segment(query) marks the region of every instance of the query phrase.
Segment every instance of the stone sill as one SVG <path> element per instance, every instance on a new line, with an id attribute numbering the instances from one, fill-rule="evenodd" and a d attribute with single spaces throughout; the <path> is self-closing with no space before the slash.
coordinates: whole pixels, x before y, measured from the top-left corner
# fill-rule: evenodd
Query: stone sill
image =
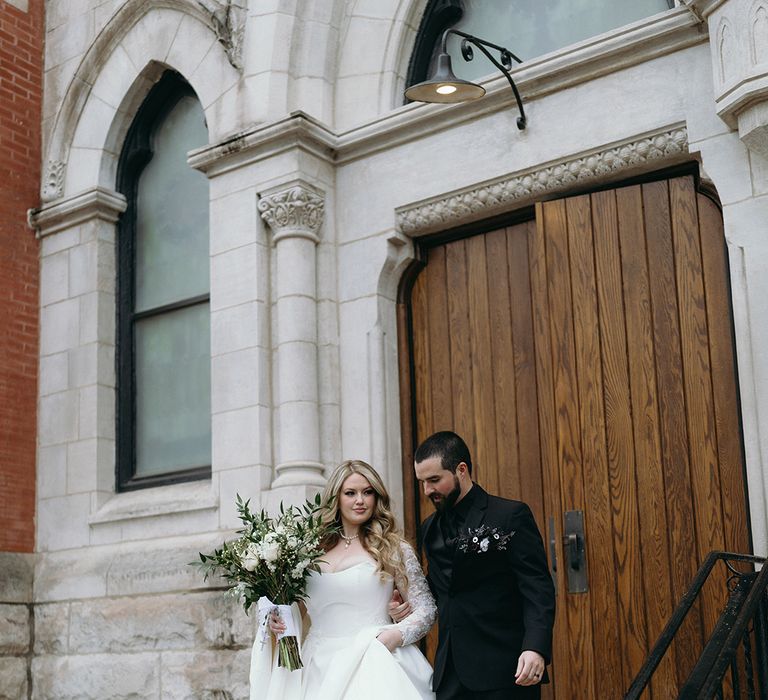
<path id="1" fill-rule="evenodd" d="M 218 509 L 218 496 L 212 491 L 210 481 L 171 485 L 115 494 L 88 518 L 90 527 L 119 522 L 166 515 L 206 510 Z"/>

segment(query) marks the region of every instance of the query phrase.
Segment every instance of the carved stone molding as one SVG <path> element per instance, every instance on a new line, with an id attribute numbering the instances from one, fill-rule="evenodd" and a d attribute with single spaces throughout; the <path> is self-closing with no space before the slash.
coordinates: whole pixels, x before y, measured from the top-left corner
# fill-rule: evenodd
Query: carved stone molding
<path id="1" fill-rule="evenodd" d="M 532 202 L 536 198 L 603 178 L 607 175 L 642 170 L 644 165 L 657 161 L 678 161 L 688 154 L 688 140 L 687 129 L 681 126 L 618 145 L 605 150 L 582 155 L 545 167 L 519 172 L 456 191 L 448 195 L 399 208 L 396 213 L 398 229 L 409 236 L 420 235 L 486 218 Z"/>
<path id="2" fill-rule="evenodd" d="M 62 201 L 33 210 L 28 211 L 29 226 L 35 229 L 40 237 L 55 233 L 94 219 L 98 219 L 113 223 L 117 221 L 121 213 L 125 211 L 127 205 L 125 197 L 121 194 L 101 187 L 96 187 Z"/>
<path id="3" fill-rule="evenodd" d="M 302 185 L 295 185 L 284 189 L 262 195 L 258 204 L 258 209 L 262 217 L 272 230 L 274 242 L 290 237 L 298 237 L 307 238 L 315 242 L 319 242 L 319 230 L 322 224 L 324 216 L 324 198 L 315 192 Z"/>
<path id="4" fill-rule="evenodd" d="M 242 73 L 243 69 L 242 55 L 247 11 L 247 7 L 231 0 L 198 0 L 198 4 L 209 14 L 209 23 L 223 47 L 231 65 Z"/>
<path id="5" fill-rule="evenodd" d="M 59 198 L 63 195 L 64 183 L 64 172 L 65 164 L 59 160 L 49 160 L 46 167 L 45 178 L 43 183 L 42 200 L 48 202 Z"/>

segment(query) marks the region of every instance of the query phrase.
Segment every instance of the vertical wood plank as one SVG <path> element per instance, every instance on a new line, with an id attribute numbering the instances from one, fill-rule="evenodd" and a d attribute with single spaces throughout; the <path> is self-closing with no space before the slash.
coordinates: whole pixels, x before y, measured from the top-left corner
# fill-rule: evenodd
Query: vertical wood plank
<path id="1" fill-rule="evenodd" d="M 518 454 L 519 471 L 521 475 L 520 491 L 522 500 L 529 504 L 544 534 L 546 527 L 545 509 L 539 433 L 534 338 L 531 298 L 532 294 L 530 266 L 528 254 L 529 239 L 536 235 L 534 222 L 528 222 L 506 229 L 509 276 L 509 304 L 511 311 L 511 328 L 516 395 L 515 415 L 517 420 Z"/>
<path id="2" fill-rule="evenodd" d="M 491 377 L 493 387 L 492 398 L 494 405 L 495 424 L 493 434 L 496 444 L 498 483 L 498 495 L 507 498 L 522 499 L 521 477 L 521 469 L 529 470 L 521 464 L 519 453 L 516 407 L 516 390 L 513 357 L 512 329 L 509 288 L 510 284 L 510 272 L 508 268 L 507 243 L 506 231 L 502 229 L 485 235 L 487 258 L 489 318 L 490 333 Z"/>
<path id="3" fill-rule="evenodd" d="M 579 425 L 579 410 L 574 348 L 571 287 L 568 253 L 566 207 L 564 201 L 546 202 L 543 208 L 548 280 L 548 294 L 555 408 L 556 412 L 557 459 L 560 472 L 560 489 L 565 499 L 564 509 L 584 510 L 584 489 L 581 466 L 582 462 Z M 595 675 L 590 604 L 591 593 L 576 595 L 567 595 L 565 599 L 566 613 L 571 643 L 569 650 L 572 677 L 582 679 L 579 687 L 571 689 L 573 698 L 595 698 Z"/>
<path id="4" fill-rule="evenodd" d="M 656 389 L 655 352 L 653 340 L 643 212 L 642 189 L 637 186 L 616 190 L 627 340 L 637 482 L 640 546 L 643 562 L 643 582 L 649 646 L 655 642 L 675 608 L 670 581 L 671 575 L 668 544 L 668 528 L 664 495 L 664 484 L 659 427 L 659 412 Z M 676 656 L 674 647 L 666 654 L 654 675 L 652 686 L 655 697 L 675 696 L 678 688 L 675 670 Z M 630 675 L 634 677 L 639 669 L 632 667 Z"/>
<path id="5" fill-rule="evenodd" d="M 633 431 L 629 390 L 626 334 L 623 305 L 617 213 L 615 191 L 592 194 L 595 261 L 599 304 L 606 440 L 614 531 L 614 547 L 618 581 L 619 626 L 626 663 L 623 669 L 626 688 L 631 683 L 633 670 L 641 667 L 648 644 L 643 609 L 642 564 L 640 555 Z"/>
<path id="6" fill-rule="evenodd" d="M 433 431 L 431 388 L 429 363 L 430 359 L 430 348 L 428 326 L 427 289 L 427 275 L 423 271 L 415 281 L 412 292 L 413 344 L 413 355 L 416 395 L 416 412 L 417 442 L 421 441 Z"/>
<path id="7" fill-rule="evenodd" d="M 411 294 L 412 343 L 416 422 L 416 445 L 433 432 L 431 388 L 429 361 L 430 360 L 427 287 L 428 283 L 428 268 L 421 271 L 414 283 Z M 430 500 L 424 495 L 423 489 L 419 489 L 419 512 L 421 521 L 434 510 Z M 437 625 L 434 625 L 427 637 L 425 644 L 428 657 L 434 659 L 437 643 Z M 426 567 L 426 561 L 422 552 L 422 565 Z"/>
<path id="8" fill-rule="evenodd" d="M 727 256 L 720 211 L 710 199 L 702 195 L 697 195 L 701 236 L 703 269 L 711 363 L 715 420 L 722 493 L 725 547 L 728 551 L 749 552 L 749 538 L 746 514 L 747 504 L 744 483 L 744 463 L 739 422 L 739 403 L 736 380 L 736 364 L 733 351 L 733 331 L 729 289 L 730 285 Z"/>
<path id="9" fill-rule="evenodd" d="M 617 579 L 614 558 L 612 513 L 604 427 L 603 389 L 600 359 L 601 355 L 590 197 L 586 195 L 567 199 L 568 237 L 572 285 L 572 306 L 578 387 L 583 474 L 590 486 L 585 491 L 585 513 L 587 533 L 588 569 L 591 593 L 595 659 L 599 659 L 600 671 L 595 674 L 597 698 L 619 697 L 625 688 L 621 650 L 622 646 L 618 625 Z"/>
<path id="10" fill-rule="evenodd" d="M 680 313 L 680 327 L 687 424 L 688 422 L 690 463 L 694 502 L 694 511 L 698 535 L 698 560 L 702 562 L 710 551 L 723 549 L 724 543 L 720 484 L 710 371 L 708 335 L 702 275 L 700 243 L 695 191 L 691 177 L 670 180 L 670 208 Z M 717 586 L 707 587 L 702 590 L 702 598 L 706 633 L 712 630 L 717 619 L 722 598 Z"/>
<path id="11" fill-rule="evenodd" d="M 470 315 L 469 313 L 474 419 L 474 433 L 476 441 L 476 449 L 473 455 L 476 477 L 480 484 L 492 493 L 499 493 L 499 473 L 494 428 L 496 424 L 494 404 L 492 398 L 494 393 L 491 348 L 491 335 L 489 309 L 487 260 L 485 241 L 485 236 L 476 236 L 466 240 L 469 301 Z"/>
<path id="12" fill-rule="evenodd" d="M 416 425 L 416 445 L 434 431 L 432 412 L 431 385 L 429 364 L 430 356 L 430 342 L 428 328 L 427 282 L 427 273 L 423 270 L 414 283 L 411 300 L 413 325 L 413 355 L 415 382 Z M 434 510 L 431 502 L 420 488 L 419 503 L 419 510 L 422 520 Z"/>
<path id="13" fill-rule="evenodd" d="M 409 305 L 399 300 L 396 307 L 398 358 L 398 370 L 400 393 L 400 424 L 402 452 L 403 495 L 404 531 L 405 537 L 414 545 L 417 541 L 417 532 L 420 525 L 418 503 L 418 488 L 413 469 L 414 434 L 413 415 L 413 378 L 411 368 L 409 313 Z"/>
<path id="14" fill-rule="evenodd" d="M 656 379 L 668 530 L 673 602 L 677 604 L 685 593 L 698 568 L 697 557 L 697 534 L 694 520 L 688 449 L 688 433 L 685 418 L 685 403 L 682 372 L 681 346 L 670 216 L 668 183 L 663 181 L 643 185 L 644 212 L 654 344 L 656 351 Z M 685 682 L 702 647 L 702 625 L 700 609 L 697 605 L 692 609 L 675 642 L 678 684 Z"/>
<path id="15" fill-rule="evenodd" d="M 562 526 L 561 515 L 563 508 L 560 491 L 557 441 L 556 436 L 556 410 L 554 402 L 554 370 L 552 364 L 552 354 L 548 297 L 549 282 L 546 261 L 546 236 L 544 224 L 544 204 L 536 203 L 536 222 L 529 225 L 529 249 L 531 292 L 531 311 L 534 333 L 538 412 L 541 462 L 543 471 L 547 542 L 553 537 L 559 544 L 562 536 Z M 566 595 L 565 568 L 562 559 L 562 549 L 559 545 L 556 549 L 558 559 L 555 580 L 558 594 L 556 618 L 553 637 L 553 664 L 552 671 L 555 696 L 560 700 L 569 700 L 575 676 L 571 665 L 570 638 L 566 605 L 564 601 Z M 554 523 L 554 531 L 550 529 L 550 515 Z"/>
<path id="16" fill-rule="evenodd" d="M 451 371 L 453 394 L 453 403 L 454 430 L 465 439 L 472 455 L 476 455 L 476 446 L 474 438 L 474 416 L 471 359 L 471 346 L 469 317 L 467 267 L 464 240 L 455 242 L 446 247 L 446 258 L 450 347 Z"/>
<path id="17" fill-rule="evenodd" d="M 430 368 L 429 381 L 431 388 L 433 430 L 447 430 L 453 428 L 452 391 L 448 321 L 448 309 L 445 255 L 445 246 L 439 246 L 429 250 L 427 282 L 427 318 L 430 342 L 429 364 Z"/>

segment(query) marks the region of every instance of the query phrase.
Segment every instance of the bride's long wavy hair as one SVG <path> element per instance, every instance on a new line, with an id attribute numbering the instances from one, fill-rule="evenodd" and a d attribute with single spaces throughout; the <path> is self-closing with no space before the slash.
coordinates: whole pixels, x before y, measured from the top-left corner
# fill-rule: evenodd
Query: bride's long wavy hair
<path id="1" fill-rule="evenodd" d="M 400 546 L 403 539 L 397 528 L 394 516 L 390 509 L 390 498 L 380 476 L 372 466 L 361 460 L 348 460 L 339 465 L 328 479 L 322 498 L 323 503 L 327 506 L 322 519 L 327 524 L 334 524 L 341 527 L 341 515 L 339 509 L 339 502 L 343 485 L 347 478 L 353 474 L 360 474 L 369 482 L 376 495 L 373 513 L 370 519 L 360 527 L 361 543 L 377 563 L 377 569 L 382 575 L 387 574 L 395 578 L 408 581 Z M 323 539 L 321 544 L 326 551 L 334 547 L 342 537 L 336 532 Z"/>

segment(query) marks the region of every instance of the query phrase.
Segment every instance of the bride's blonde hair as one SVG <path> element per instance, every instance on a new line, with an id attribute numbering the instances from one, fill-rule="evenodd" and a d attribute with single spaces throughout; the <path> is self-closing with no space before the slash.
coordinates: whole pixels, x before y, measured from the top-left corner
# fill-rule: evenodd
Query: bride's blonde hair
<path id="1" fill-rule="evenodd" d="M 339 465 L 329 477 L 322 498 L 327 507 L 323 515 L 323 522 L 341 526 L 341 516 L 339 510 L 339 501 L 344 482 L 353 474 L 360 474 L 369 482 L 376 495 L 373 513 L 370 519 L 360 527 L 361 543 L 377 563 L 377 570 L 382 574 L 387 574 L 399 580 L 408 581 L 401 550 L 402 537 L 397 529 L 395 519 L 390 509 L 390 501 L 388 493 L 379 475 L 373 467 L 361 460 L 348 460 Z M 338 543 L 341 537 L 337 531 L 322 540 L 321 544 L 327 552 Z"/>

